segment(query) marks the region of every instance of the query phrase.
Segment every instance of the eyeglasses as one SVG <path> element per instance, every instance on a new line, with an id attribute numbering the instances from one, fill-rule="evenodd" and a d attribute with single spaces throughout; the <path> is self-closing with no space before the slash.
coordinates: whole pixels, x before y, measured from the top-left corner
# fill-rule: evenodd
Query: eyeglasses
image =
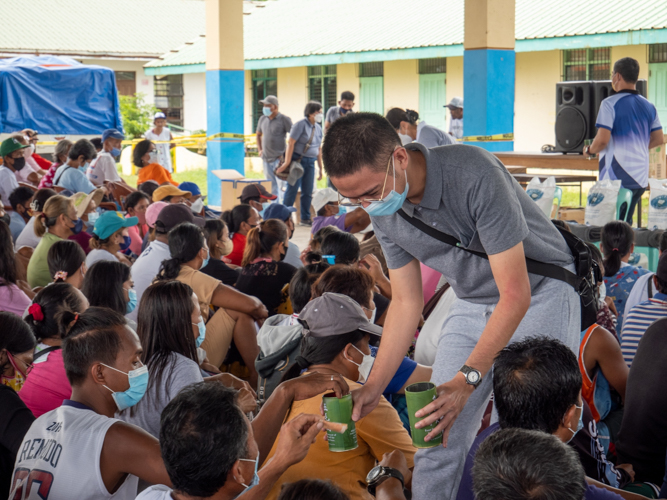
<path id="1" fill-rule="evenodd" d="M 358 207 L 362 206 L 362 203 L 384 202 L 384 196 L 388 177 L 389 169 L 392 164 L 392 159 L 395 152 L 397 148 L 395 148 L 390 155 L 388 163 L 384 182 L 382 191 L 381 198 L 377 199 L 357 198 L 355 202 L 354 199 L 342 197 L 338 192 L 338 202 L 339 206 Z M 394 171 L 394 189 L 396 180 L 395 175 L 395 168 Z"/>

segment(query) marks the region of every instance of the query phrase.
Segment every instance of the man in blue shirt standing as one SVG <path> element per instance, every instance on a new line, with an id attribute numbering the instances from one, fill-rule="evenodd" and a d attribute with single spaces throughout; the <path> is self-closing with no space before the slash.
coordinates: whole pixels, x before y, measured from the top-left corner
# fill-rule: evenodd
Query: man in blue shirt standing
<path id="1" fill-rule="evenodd" d="M 639 76 L 639 62 L 627 56 L 615 62 L 612 75 L 612 87 L 616 93 L 601 102 L 596 125 L 598 132 L 592 144 L 584 148 L 584 156 L 599 154 L 600 179 L 607 178 L 614 180 L 621 180 L 621 186 L 632 191 L 632 201 L 623 219 L 631 224 L 635 209 L 648 184 L 648 150 L 663 144 L 663 131 L 655 106 L 638 93 L 635 86 Z"/>

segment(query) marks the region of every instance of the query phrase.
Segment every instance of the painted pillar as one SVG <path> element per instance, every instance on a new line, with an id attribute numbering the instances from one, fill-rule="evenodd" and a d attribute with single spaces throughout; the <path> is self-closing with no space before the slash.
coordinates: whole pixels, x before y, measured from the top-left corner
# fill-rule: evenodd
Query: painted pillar
<path id="1" fill-rule="evenodd" d="M 218 133 L 227 133 L 244 134 L 244 61 L 243 38 L 243 0 L 206 0 L 206 88 L 207 110 L 207 132 L 208 136 Z M 244 174 L 244 144 L 242 139 L 217 139 L 207 143 L 208 173 L 208 203 L 218 207 L 221 203 L 221 187 L 220 180 L 210 172 L 220 169 L 234 169 Z"/>
<path id="2" fill-rule="evenodd" d="M 513 133 L 514 127 L 515 65 L 515 0 L 465 0 L 464 65 L 464 136 L 486 136 L 500 134 Z M 480 146 L 490 151 L 512 151 L 514 147 L 513 140 L 500 142 L 471 142 L 467 144 Z"/>

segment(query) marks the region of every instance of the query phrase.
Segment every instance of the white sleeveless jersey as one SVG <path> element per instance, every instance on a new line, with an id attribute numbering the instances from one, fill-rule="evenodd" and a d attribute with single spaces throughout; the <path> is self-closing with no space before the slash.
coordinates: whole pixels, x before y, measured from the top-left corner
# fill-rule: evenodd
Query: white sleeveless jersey
<path id="1" fill-rule="evenodd" d="M 92 500 L 101 499 L 128 500 L 136 498 L 138 478 L 130 474 L 114 495 L 109 493 L 103 482 L 100 469 L 100 458 L 106 433 L 113 424 L 120 421 L 99 414 L 79 403 L 67 400 L 62 406 L 41 416 L 34 422 L 25 436 L 18 452 L 13 473 L 10 500 L 59 500 L 63 499 Z"/>

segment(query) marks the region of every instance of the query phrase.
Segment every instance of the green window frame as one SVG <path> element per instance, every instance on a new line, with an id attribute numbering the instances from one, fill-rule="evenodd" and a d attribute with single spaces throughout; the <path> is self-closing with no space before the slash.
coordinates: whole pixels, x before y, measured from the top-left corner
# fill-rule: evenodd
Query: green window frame
<path id="1" fill-rule="evenodd" d="M 174 74 L 172 75 L 156 75 L 154 78 L 154 102 L 156 108 L 165 113 L 168 123 L 183 127 L 183 99 L 184 95 L 183 84 L 183 74 Z"/>
<path id="2" fill-rule="evenodd" d="M 329 108 L 336 105 L 338 100 L 337 91 L 337 65 L 325 65 L 323 66 L 312 66 L 308 67 L 308 78 L 309 100 L 313 101 L 317 101 L 321 103 L 323 107 L 323 113 L 326 113 Z"/>
<path id="3" fill-rule="evenodd" d="M 661 44 L 653 44 L 649 45 L 649 52 L 648 63 L 663 63 L 667 62 L 667 43 L 663 43 Z"/>
<path id="4" fill-rule="evenodd" d="M 262 110 L 263 106 L 259 104 L 259 101 L 270 95 L 273 95 L 277 97 L 277 69 L 264 69 L 262 70 L 253 70 L 251 74 L 252 82 L 252 116 L 254 127 L 256 127 L 260 117 L 262 116 Z"/>
<path id="5" fill-rule="evenodd" d="M 359 77 L 371 77 L 384 76 L 384 63 L 381 61 L 377 62 L 359 63 Z"/>
<path id="6" fill-rule="evenodd" d="M 446 58 L 431 58 L 427 59 L 419 59 L 419 67 L 418 74 L 433 74 L 446 73 Z"/>
<path id="7" fill-rule="evenodd" d="M 562 51 L 563 65 L 562 81 L 568 81 L 595 80 L 609 80 L 611 76 L 611 47 L 601 47 L 599 48 L 575 49 L 566 50 Z"/>

